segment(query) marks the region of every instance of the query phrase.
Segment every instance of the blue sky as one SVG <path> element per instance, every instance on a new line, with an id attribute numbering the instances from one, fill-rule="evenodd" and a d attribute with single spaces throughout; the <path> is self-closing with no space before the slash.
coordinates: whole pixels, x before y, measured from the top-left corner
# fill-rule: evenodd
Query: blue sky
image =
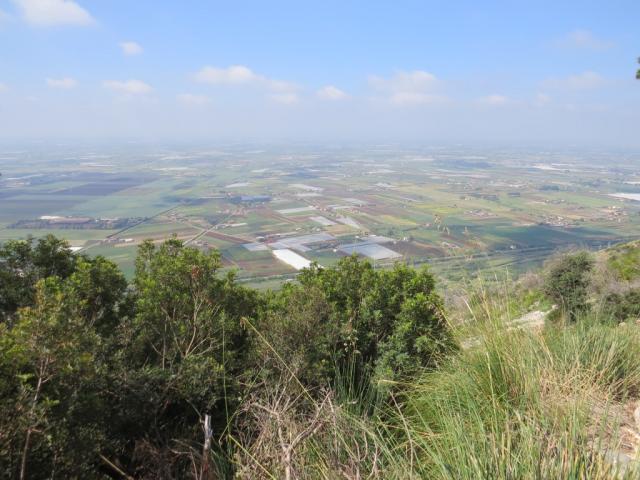
<path id="1" fill-rule="evenodd" d="M 0 0 L 0 129 L 5 137 L 224 139 L 251 140 L 369 140 L 539 142 L 640 146 L 640 82 L 634 80 L 636 57 L 640 56 L 640 1 L 334 1 L 310 2 L 292 1 Z"/>

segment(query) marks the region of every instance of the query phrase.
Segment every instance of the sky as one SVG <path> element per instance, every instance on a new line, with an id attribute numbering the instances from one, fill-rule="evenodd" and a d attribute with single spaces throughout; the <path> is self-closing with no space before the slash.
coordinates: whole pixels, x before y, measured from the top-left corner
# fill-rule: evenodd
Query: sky
<path id="1" fill-rule="evenodd" d="M 640 81 L 634 80 L 640 46 L 640 2 L 636 0 L 435 1 L 325 0 L 320 1 L 110 0 L 0 0 L 0 139 L 150 139 L 189 140 L 487 142 L 640 147 Z"/>

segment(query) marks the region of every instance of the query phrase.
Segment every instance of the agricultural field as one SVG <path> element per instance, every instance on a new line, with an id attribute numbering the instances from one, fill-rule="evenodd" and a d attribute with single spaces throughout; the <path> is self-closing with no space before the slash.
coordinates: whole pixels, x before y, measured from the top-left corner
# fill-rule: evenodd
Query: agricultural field
<path id="1" fill-rule="evenodd" d="M 596 248 L 640 237 L 640 157 L 627 152 L 549 151 L 451 147 L 399 147 L 387 146 L 339 148 L 304 146 L 280 147 L 221 145 L 214 147 L 163 147 L 133 144 L 119 147 L 30 145 L 0 149 L 0 242 L 51 233 L 67 239 L 76 250 L 113 259 L 130 275 L 137 246 L 146 239 L 158 242 L 173 236 L 196 248 L 219 250 L 224 267 L 235 271 L 241 281 L 270 288 L 294 277 L 299 268 L 310 261 L 329 266 L 345 255 L 358 254 L 383 267 L 401 261 L 416 264 L 428 263 L 444 276 L 457 277 L 473 270 L 499 267 L 519 271 L 543 260 L 556 251 L 576 246 Z"/>

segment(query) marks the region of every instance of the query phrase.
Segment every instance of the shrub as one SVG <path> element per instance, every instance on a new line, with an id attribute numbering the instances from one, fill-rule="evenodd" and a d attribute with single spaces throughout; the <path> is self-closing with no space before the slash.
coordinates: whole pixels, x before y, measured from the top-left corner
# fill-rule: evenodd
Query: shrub
<path id="1" fill-rule="evenodd" d="M 257 320 L 257 331 L 262 338 L 255 338 L 253 349 L 256 357 L 254 362 L 257 370 L 261 371 L 263 376 L 274 378 L 283 368 L 290 375 L 294 376 L 303 384 L 309 388 L 325 385 L 331 380 L 335 366 L 332 355 L 338 336 L 338 329 L 331 317 L 331 308 L 323 291 L 315 285 L 305 289 L 293 284 L 286 284 L 280 292 L 272 293 Z"/>
<path id="2" fill-rule="evenodd" d="M 633 289 L 623 293 L 609 293 L 604 299 L 603 310 L 607 313 L 615 320 L 619 322 L 626 321 L 624 320 L 640 317 L 640 289 Z"/>
<path id="3" fill-rule="evenodd" d="M 435 280 L 427 269 L 416 270 L 405 265 L 398 264 L 391 270 L 375 270 L 368 261 L 361 261 L 353 256 L 342 259 L 335 267 L 327 268 L 314 267 L 303 272 L 299 277 L 299 283 L 286 285 L 281 292 L 272 294 L 265 309 L 259 316 L 257 332 L 261 338 L 257 339 L 256 349 L 261 367 L 276 372 L 285 364 L 287 369 L 309 387 L 333 385 L 337 382 L 346 390 L 362 387 L 372 380 L 397 380 L 412 376 L 424 369 L 434 368 L 445 355 L 455 349 L 455 344 L 443 311 L 442 301 L 435 289 Z"/>
<path id="4" fill-rule="evenodd" d="M 354 382 L 359 383 L 364 378 L 388 379 L 395 380 L 410 376 L 423 369 L 434 368 L 442 357 L 456 348 L 443 312 L 442 300 L 436 292 L 434 278 L 427 268 L 417 270 L 398 263 L 391 270 L 375 270 L 368 261 L 361 261 L 353 256 L 342 259 L 336 267 L 324 269 L 316 268 L 304 272 L 300 277 L 301 288 L 308 290 L 316 287 L 322 290 L 331 309 L 330 320 L 335 329 L 332 334 L 338 335 L 333 344 L 333 354 L 339 370 L 354 368 Z"/>
<path id="5" fill-rule="evenodd" d="M 10 240 L 0 247 L 0 321 L 6 320 L 12 317 L 19 308 L 32 305 L 35 300 L 36 283 L 40 280 L 52 276 L 56 276 L 64 279 L 73 273 L 77 257 L 71 251 L 67 242 L 52 235 L 48 235 L 36 241 L 32 236 L 25 240 Z"/>
<path id="6" fill-rule="evenodd" d="M 589 275 L 595 262 L 587 252 L 580 252 L 578 253 L 564 256 L 552 267 L 548 275 L 544 290 L 547 296 L 558 305 L 563 316 L 574 322 L 579 314 L 587 312 L 589 308 L 587 301 L 588 297 Z"/>

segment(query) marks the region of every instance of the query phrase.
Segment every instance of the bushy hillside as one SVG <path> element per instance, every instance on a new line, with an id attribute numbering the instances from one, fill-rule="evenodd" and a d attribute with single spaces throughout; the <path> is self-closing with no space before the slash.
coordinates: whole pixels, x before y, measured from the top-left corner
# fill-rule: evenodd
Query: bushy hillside
<path id="1" fill-rule="evenodd" d="M 145 243 L 139 248 L 135 278 L 129 285 L 112 262 L 72 254 L 64 242 L 50 236 L 39 241 L 9 242 L 0 249 L 0 465 L 5 478 L 397 478 L 615 478 L 635 478 L 634 461 L 640 433 L 640 339 L 636 268 L 638 245 L 620 247 L 594 255 L 581 252 L 552 259 L 545 269 L 514 282 L 468 283 L 459 294 L 440 292 L 430 271 L 399 265 L 384 271 L 350 256 L 331 269 L 311 268 L 278 291 L 264 293 L 241 287 L 231 273 L 223 273 L 218 252 L 202 252 L 173 239 L 161 244 Z"/>

